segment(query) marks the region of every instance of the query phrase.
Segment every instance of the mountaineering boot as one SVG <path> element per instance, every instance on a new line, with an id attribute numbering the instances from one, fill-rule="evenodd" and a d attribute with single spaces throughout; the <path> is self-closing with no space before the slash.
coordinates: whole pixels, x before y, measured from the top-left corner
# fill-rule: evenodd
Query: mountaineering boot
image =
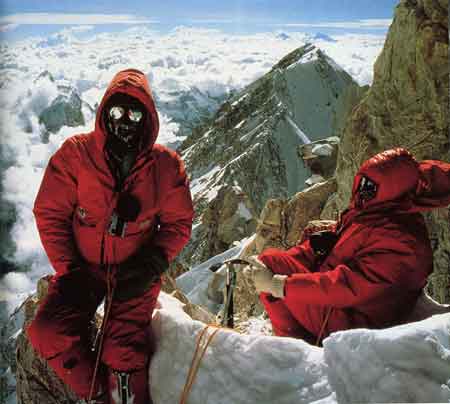
<path id="1" fill-rule="evenodd" d="M 95 397 L 94 397 L 90 400 L 86 399 L 82 399 L 76 402 L 76 404 L 110 404 L 108 393 L 109 392 L 104 392 Z"/>
<path id="2" fill-rule="evenodd" d="M 149 393 L 148 370 L 146 367 L 142 369 L 129 372 L 116 371 L 109 368 L 109 404 L 151 404 L 152 402 Z"/>

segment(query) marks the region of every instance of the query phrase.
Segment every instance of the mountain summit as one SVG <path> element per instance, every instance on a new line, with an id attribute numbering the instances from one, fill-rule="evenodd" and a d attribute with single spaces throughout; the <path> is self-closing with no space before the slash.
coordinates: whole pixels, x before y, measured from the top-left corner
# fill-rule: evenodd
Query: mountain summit
<path id="1" fill-rule="evenodd" d="M 181 147 L 181 152 L 191 177 L 192 191 L 196 208 L 198 226 L 185 256 L 188 262 L 198 262 L 226 250 L 232 243 L 254 232 L 257 218 L 267 200 L 274 197 L 288 197 L 305 188 L 305 181 L 311 174 L 298 156 L 297 149 L 299 145 L 332 136 L 340 136 L 346 119 L 353 107 L 360 99 L 364 91 L 352 78 L 329 57 L 314 45 L 307 44 L 284 57 L 265 75 L 251 84 L 222 105 L 210 125 L 192 136 Z"/>

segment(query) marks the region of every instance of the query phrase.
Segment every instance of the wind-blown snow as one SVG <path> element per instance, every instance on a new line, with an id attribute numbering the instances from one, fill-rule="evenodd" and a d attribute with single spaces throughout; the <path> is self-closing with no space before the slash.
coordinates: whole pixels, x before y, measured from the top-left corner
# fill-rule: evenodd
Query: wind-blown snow
<path id="1" fill-rule="evenodd" d="M 324 340 L 324 348 L 314 347 L 300 340 L 260 335 L 242 335 L 234 331 L 223 329 L 216 334 L 206 351 L 201 363 L 187 403 L 218 404 L 268 403 L 318 403 L 322 404 L 360 402 L 372 403 L 389 402 L 450 402 L 450 314 L 444 314 L 419 322 L 383 330 L 368 330 L 362 329 L 335 333 Z M 162 293 L 159 300 L 161 306 L 154 314 L 153 329 L 158 341 L 157 350 L 150 367 L 152 397 L 155 403 L 174 403 L 179 402 L 195 350 L 197 338 L 206 324 L 191 320 L 183 311 L 181 303 Z"/>

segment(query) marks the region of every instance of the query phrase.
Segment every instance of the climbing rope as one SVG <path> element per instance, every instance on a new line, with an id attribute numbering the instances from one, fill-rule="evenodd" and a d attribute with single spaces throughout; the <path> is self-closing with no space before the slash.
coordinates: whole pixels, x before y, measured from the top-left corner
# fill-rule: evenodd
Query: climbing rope
<path id="1" fill-rule="evenodd" d="M 321 329 L 318 335 L 315 345 L 318 346 L 321 340 L 325 330 L 325 328 L 328 322 L 332 309 L 332 307 L 329 307 L 324 320 L 322 324 Z"/>
<path id="2" fill-rule="evenodd" d="M 220 328 L 214 325 L 206 325 L 200 333 L 197 338 L 196 347 L 186 381 L 182 394 L 180 401 L 180 404 L 186 404 L 187 400 L 189 394 L 196 377 L 201 361 L 209 345 L 214 337 L 220 329 Z M 209 336 L 205 337 L 207 334 L 207 332 L 210 327 L 216 328 Z M 203 347 L 200 346 L 204 343 Z M 206 342 L 203 340 L 206 339 Z"/>

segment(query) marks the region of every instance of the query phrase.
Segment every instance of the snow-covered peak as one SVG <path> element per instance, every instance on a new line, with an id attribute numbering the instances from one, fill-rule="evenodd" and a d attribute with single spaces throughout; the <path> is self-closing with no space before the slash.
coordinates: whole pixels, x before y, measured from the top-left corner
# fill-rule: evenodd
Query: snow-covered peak
<path id="1" fill-rule="evenodd" d="M 311 63 L 318 63 L 324 65 L 328 65 L 334 69 L 334 70 L 347 75 L 349 80 L 351 80 L 350 76 L 345 71 L 334 59 L 327 55 L 325 51 L 313 44 L 309 43 L 303 47 L 292 52 L 283 58 L 274 68 L 294 69 L 300 65 Z"/>
<path id="2" fill-rule="evenodd" d="M 197 263 L 228 248 L 232 242 L 247 237 L 256 225 L 256 219 L 267 200 L 271 198 L 291 196 L 305 188 L 307 179 L 312 175 L 299 157 L 297 151 L 299 146 L 320 139 L 340 135 L 347 116 L 362 94 L 362 90 L 354 80 L 316 46 L 309 43 L 288 54 L 263 76 L 249 85 L 222 104 L 210 125 L 192 135 L 180 149 L 191 177 L 191 185 L 198 219 L 202 221 L 185 253 L 188 264 Z M 232 185 L 238 185 L 240 191 L 236 192 Z"/>

